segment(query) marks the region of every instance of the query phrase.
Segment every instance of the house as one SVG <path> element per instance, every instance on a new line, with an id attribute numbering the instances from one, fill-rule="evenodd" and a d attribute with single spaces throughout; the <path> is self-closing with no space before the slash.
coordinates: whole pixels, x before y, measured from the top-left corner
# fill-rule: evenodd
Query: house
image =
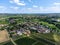
<path id="1" fill-rule="evenodd" d="M 16 31 L 18 32 L 15 32 L 19 35 L 22 35 L 24 31 L 24 29 L 22 28 Z"/>
<path id="2" fill-rule="evenodd" d="M 42 33 L 50 33 L 50 30 L 44 30 L 46 31 Z"/>
<path id="3" fill-rule="evenodd" d="M 22 35 L 22 32 L 21 31 L 17 31 L 18 36 L 19 35 Z"/>
<path id="4" fill-rule="evenodd" d="M 59 22 L 60 22 L 60 19 L 52 19 L 52 21 Z"/>
<path id="5" fill-rule="evenodd" d="M 38 29 L 34 27 L 30 27 L 30 29 L 36 30 Z"/>
<path id="6" fill-rule="evenodd" d="M 50 30 L 44 27 L 40 26 L 39 27 L 37 31 L 40 33 L 50 33 Z"/>
<path id="7" fill-rule="evenodd" d="M 30 36 L 31 33 L 30 30 L 25 30 L 25 32 L 23 32 L 26 36 Z"/>
<path id="8" fill-rule="evenodd" d="M 38 32 L 36 27 L 30 27 L 30 31 L 32 32 L 36 32 L 37 33 Z"/>
<path id="9" fill-rule="evenodd" d="M 57 22 L 60 22 L 60 19 L 57 19 Z"/>
<path id="10" fill-rule="evenodd" d="M 13 24 L 16 23 L 15 19 L 13 18 L 9 18 L 9 23 Z"/>

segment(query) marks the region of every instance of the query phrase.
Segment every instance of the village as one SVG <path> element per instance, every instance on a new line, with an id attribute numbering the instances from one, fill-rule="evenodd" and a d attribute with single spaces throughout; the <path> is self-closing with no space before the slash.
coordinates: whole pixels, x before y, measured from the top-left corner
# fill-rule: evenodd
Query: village
<path id="1" fill-rule="evenodd" d="M 0 41 L 0 45 L 2 42 L 4 44 L 10 43 L 10 42 L 13 43 L 15 45 L 16 43 L 15 41 L 18 41 L 19 40 L 19 42 L 17 42 L 17 43 L 20 43 L 20 39 L 22 39 L 21 41 L 24 39 L 26 40 L 27 39 L 28 42 L 30 41 L 29 39 L 31 39 L 32 41 L 35 40 L 36 42 L 38 42 L 38 40 L 39 40 L 39 43 L 41 40 L 45 40 L 43 42 L 47 41 L 46 42 L 50 42 L 48 44 L 55 44 L 54 40 L 55 41 L 55 37 L 54 36 L 55 36 L 55 34 L 60 34 L 60 30 L 55 25 L 52 24 L 50 24 L 47 22 L 44 21 L 46 17 L 47 18 L 46 16 L 40 16 L 39 17 L 38 16 L 36 17 L 36 16 L 20 16 L 20 17 L 17 17 L 17 16 L 16 17 L 9 17 L 9 18 L 4 19 L 4 21 L 7 21 L 3 23 L 6 23 L 6 24 L 2 24 L 0 25 L 0 33 L 1 35 L 0 35 L 0 39 L 1 41 Z M 52 20 L 54 18 L 50 19 L 51 21 L 54 21 L 52 22 L 53 23 L 58 21 Z M 48 19 L 46 19 L 46 21 L 48 20 L 50 17 Z M 24 41 L 23 42 L 21 42 L 23 44 Z M 9 45 L 12 45 L 12 44 L 9 44 Z M 3 35 L 5 35 L 3 36 Z M 32 40 L 32 39 L 34 39 Z M 2 20 L 3 21 L 3 20 Z M 26 39 L 25 39 L 26 38 Z M 41 38 L 41 39 L 40 38 Z M 54 39 L 53 39 L 54 38 Z M 40 40 L 39 39 L 40 39 Z M 4 41 L 3 41 L 4 40 Z M 52 43 L 53 42 L 53 43 Z M 27 43 L 26 43 L 27 44 Z"/>
<path id="2" fill-rule="evenodd" d="M 30 21 L 22 23 L 16 24 L 18 22 L 14 21 L 17 20 L 13 18 L 9 18 L 9 24 L 12 25 L 10 24 L 14 25 L 13 24 L 15 25 L 10 27 L 13 27 L 9 30 L 8 31 L 10 35 L 10 38 L 11 36 L 14 40 L 15 37 L 23 36 L 21 35 L 29 36 L 33 33 L 48 33 L 46 34 L 51 33 L 58 32 L 56 31 L 51 29 L 47 26 L 42 25 L 41 23 L 35 22 L 35 23 Z M 7 30 L 9 28 L 8 26 Z"/>

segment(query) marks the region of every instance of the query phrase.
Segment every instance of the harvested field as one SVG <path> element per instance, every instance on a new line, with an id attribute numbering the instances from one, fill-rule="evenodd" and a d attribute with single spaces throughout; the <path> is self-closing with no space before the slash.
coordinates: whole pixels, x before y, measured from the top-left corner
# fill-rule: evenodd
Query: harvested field
<path id="1" fill-rule="evenodd" d="M 4 42 L 9 40 L 9 36 L 7 31 L 5 30 L 1 31 L 0 32 L 0 43 Z"/>

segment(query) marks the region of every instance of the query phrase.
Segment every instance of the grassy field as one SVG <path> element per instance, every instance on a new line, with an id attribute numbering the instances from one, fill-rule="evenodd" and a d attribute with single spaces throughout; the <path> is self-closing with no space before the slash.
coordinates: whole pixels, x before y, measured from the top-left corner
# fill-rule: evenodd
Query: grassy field
<path id="1" fill-rule="evenodd" d="M 55 34 L 57 33 L 53 34 L 54 33 L 42 34 L 37 33 L 33 34 L 29 37 L 23 37 L 15 41 L 16 44 L 19 45 L 50 45 L 48 44 L 52 45 L 48 42 L 46 42 L 47 40 L 50 41 L 53 43 L 54 42 L 59 45 L 60 45 L 60 34 Z M 12 42 L 7 42 L 9 43 L 3 44 L 6 45 L 13 45 Z M 46 40 L 44 40 L 45 38 Z M 42 38 L 42 39 L 41 40 L 41 38 Z"/>
<path id="2" fill-rule="evenodd" d="M 11 42 L 9 42 L 5 44 L 3 45 L 13 45 L 13 43 Z"/>
<path id="3" fill-rule="evenodd" d="M 31 45 L 36 41 L 30 38 L 26 37 L 24 38 L 22 38 L 14 42 L 18 43 L 16 44 L 19 45 L 21 44 L 22 45 Z"/>
<path id="4" fill-rule="evenodd" d="M 49 45 L 49 43 L 45 42 L 45 41 L 40 39 L 40 38 L 45 39 L 52 42 L 52 43 L 55 42 L 56 44 L 60 42 L 60 37 L 59 39 L 60 35 L 51 33 L 48 34 L 35 34 L 32 35 L 29 37 L 22 38 L 16 41 L 15 42 L 19 45 L 19 44 L 24 45 Z M 33 36 L 34 35 L 36 36 L 36 38 Z M 54 35 L 56 36 L 58 37 L 54 37 Z M 57 40 L 58 38 L 58 42 Z"/>

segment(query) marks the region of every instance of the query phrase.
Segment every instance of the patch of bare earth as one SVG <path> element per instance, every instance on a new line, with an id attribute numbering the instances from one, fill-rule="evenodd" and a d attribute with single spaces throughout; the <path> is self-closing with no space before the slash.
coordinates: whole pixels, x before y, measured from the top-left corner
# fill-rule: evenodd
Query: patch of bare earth
<path id="1" fill-rule="evenodd" d="M 0 32 L 0 43 L 4 42 L 9 40 L 9 36 L 7 31 L 5 30 L 1 31 Z"/>

